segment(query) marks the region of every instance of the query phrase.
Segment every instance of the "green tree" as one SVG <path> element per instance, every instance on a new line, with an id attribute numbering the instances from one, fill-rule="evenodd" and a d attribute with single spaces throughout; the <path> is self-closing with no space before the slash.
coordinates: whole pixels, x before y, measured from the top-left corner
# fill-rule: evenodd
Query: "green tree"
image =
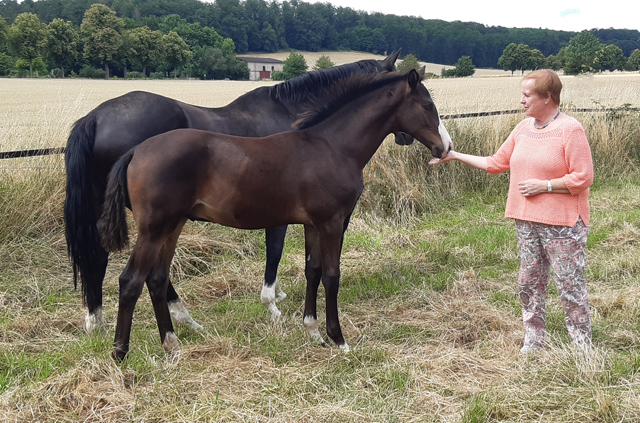
<path id="1" fill-rule="evenodd" d="M 262 50 L 269 52 L 276 52 L 278 49 L 278 42 L 277 33 L 269 22 L 265 22 L 261 31 L 260 32 L 260 38 L 262 42 Z"/>
<path id="2" fill-rule="evenodd" d="M 455 65 L 455 73 L 456 77 L 463 77 L 472 76 L 475 72 L 475 67 L 470 56 L 462 56 Z"/>
<path id="3" fill-rule="evenodd" d="M 307 71 L 307 66 L 306 61 L 303 55 L 292 51 L 284 62 L 283 72 L 286 80 L 294 78 L 303 74 Z"/>
<path id="4" fill-rule="evenodd" d="M 551 69 L 555 71 L 560 71 L 558 70 L 562 69 L 563 65 L 562 61 L 559 56 L 551 54 L 545 59 L 545 66 L 547 69 Z"/>
<path id="5" fill-rule="evenodd" d="M 9 46 L 14 55 L 29 62 L 29 76 L 33 77 L 33 61 L 44 53 L 47 41 L 47 28 L 45 24 L 41 23 L 37 15 L 30 13 L 21 13 L 16 18 L 13 25 L 9 28 L 8 35 Z"/>
<path id="6" fill-rule="evenodd" d="M 23 77 L 29 73 L 36 72 L 36 74 L 43 74 L 43 75 L 47 73 L 47 68 L 41 57 L 37 57 L 31 61 L 24 59 L 16 60 L 15 67 L 18 73 L 18 76 Z"/>
<path id="7" fill-rule="evenodd" d="M 546 64 L 546 58 L 542 52 L 540 50 L 536 49 L 532 49 L 531 52 L 529 63 L 530 66 L 529 69 L 534 70 L 544 68 Z"/>
<path id="8" fill-rule="evenodd" d="M 628 69 L 633 71 L 640 70 L 640 49 L 636 49 L 631 52 L 631 53 L 628 60 L 627 70 Z"/>
<path id="9" fill-rule="evenodd" d="M 518 62 L 518 68 L 523 75 L 525 70 L 533 68 L 533 54 L 531 48 L 526 44 L 518 44 L 516 50 L 516 55 Z"/>
<path id="10" fill-rule="evenodd" d="M 5 53 L 7 50 L 7 36 L 8 28 L 4 19 L 1 15 L 0 17 L 0 76 L 8 75 L 13 67 L 13 60 L 10 56 Z"/>
<path id="11" fill-rule="evenodd" d="M 499 57 L 498 61 L 498 65 L 501 69 L 511 71 L 513 76 L 514 71 L 520 68 L 520 62 L 518 58 L 518 45 L 515 43 L 511 43 L 503 50 L 503 54 Z"/>
<path id="12" fill-rule="evenodd" d="M 105 77 L 109 79 L 109 64 L 115 62 L 122 47 L 123 40 L 121 34 L 124 28 L 124 23 L 121 19 L 117 17 L 115 12 L 105 5 L 97 3 L 91 6 L 85 13 L 81 26 L 81 32 L 84 43 L 84 57 L 90 61 L 104 65 Z"/>
<path id="13" fill-rule="evenodd" d="M 316 61 L 312 69 L 316 71 L 319 70 L 326 69 L 335 66 L 335 62 L 334 64 L 329 57 L 329 56 L 322 54 Z"/>
<path id="14" fill-rule="evenodd" d="M 406 73 L 413 69 L 418 70 L 420 67 L 418 60 L 416 56 L 412 54 L 407 54 L 404 58 L 401 63 L 396 66 L 397 71 L 401 73 Z"/>
<path id="15" fill-rule="evenodd" d="M 160 31 L 151 31 L 148 27 L 144 26 L 143 27 L 135 28 L 129 31 L 130 43 L 131 52 L 129 58 L 133 63 L 141 68 L 144 75 L 147 76 L 147 66 L 157 63 L 162 59 L 162 40 L 163 36 Z"/>
<path id="16" fill-rule="evenodd" d="M 576 74 L 594 71 L 594 62 L 597 52 L 601 49 L 600 41 L 596 38 L 594 34 L 587 30 L 585 30 L 569 40 L 569 44 L 565 50 L 565 63 L 564 70 L 566 74 Z"/>
<path id="17" fill-rule="evenodd" d="M 47 53 L 55 65 L 61 69 L 63 79 L 66 72 L 64 70 L 66 65 L 71 65 L 77 60 L 78 54 L 78 44 L 79 36 L 72 22 L 56 18 L 48 26 Z"/>
<path id="18" fill-rule="evenodd" d="M 613 44 L 606 45 L 602 45 L 602 47 L 596 54 L 594 61 L 594 68 L 600 71 L 606 70 L 610 71 L 619 70 L 624 70 L 627 61 L 621 48 Z"/>
<path id="19" fill-rule="evenodd" d="M 6 51 L 7 39 L 7 35 L 8 27 L 7 27 L 5 19 L 1 16 L 0 17 L 0 53 L 4 53 Z"/>
<path id="20" fill-rule="evenodd" d="M 188 45 L 175 31 L 170 31 L 169 33 L 163 36 L 162 41 L 164 56 L 164 61 L 174 72 L 174 77 L 177 78 L 178 70 L 182 69 L 193 56 L 193 54 L 190 50 Z"/>

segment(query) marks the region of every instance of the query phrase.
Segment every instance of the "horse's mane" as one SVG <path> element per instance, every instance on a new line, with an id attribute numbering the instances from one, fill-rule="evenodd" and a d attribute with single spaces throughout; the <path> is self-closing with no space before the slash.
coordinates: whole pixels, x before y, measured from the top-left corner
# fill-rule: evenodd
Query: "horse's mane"
<path id="1" fill-rule="evenodd" d="M 372 73 L 380 71 L 379 61 L 374 59 L 368 59 L 342 65 L 321 70 L 308 72 L 300 76 L 270 87 L 262 88 L 267 91 L 269 96 L 276 100 L 298 101 L 305 100 L 310 96 L 316 96 L 324 89 L 336 82 L 358 73 Z"/>
<path id="2" fill-rule="evenodd" d="M 356 74 L 346 79 L 340 80 L 324 90 L 324 96 L 314 98 L 314 107 L 311 109 L 299 115 L 299 119 L 292 125 L 293 128 L 300 129 L 304 129 L 320 123 L 335 113 L 339 109 L 358 98 L 375 90 L 395 83 L 406 78 L 406 74 L 402 74 L 394 72 L 385 72 L 378 74 Z"/>

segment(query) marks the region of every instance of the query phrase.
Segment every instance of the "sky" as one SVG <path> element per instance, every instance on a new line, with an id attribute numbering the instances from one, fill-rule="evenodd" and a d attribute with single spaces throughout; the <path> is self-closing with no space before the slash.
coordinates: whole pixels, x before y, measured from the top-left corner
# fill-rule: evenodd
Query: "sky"
<path id="1" fill-rule="evenodd" d="M 543 28 L 555 30 L 579 31 L 597 28 L 631 29 L 640 30 L 640 2 L 636 0 L 525 0 L 452 0 L 448 1 L 434 0 L 301 0 L 310 3 L 323 2 L 338 7 L 347 7 L 368 12 L 380 12 L 386 14 L 417 16 L 426 19 L 437 19 L 448 21 L 476 22 L 489 26 L 501 26 L 511 28 Z"/>

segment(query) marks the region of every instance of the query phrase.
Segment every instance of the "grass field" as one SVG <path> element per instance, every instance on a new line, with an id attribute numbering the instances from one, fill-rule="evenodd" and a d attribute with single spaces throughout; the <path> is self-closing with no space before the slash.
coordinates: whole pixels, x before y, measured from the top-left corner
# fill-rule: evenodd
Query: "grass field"
<path id="1" fill-rule="evenodd" d="M 563 78 L 565 107 L 618 107 L 617 113 L 576 113 L 586 128 L 594 155 L 596 179 L 591 196 L 592 215 L 587 274 L 596 346 L 589 352 L 572 350 L 553 282 L 549 286 L 548 327 L 551 347 L 533 356 L 518 355 L 523 335 L 516 285 L 518 261 L 513 223 L 503 217 L 508 175 L 490 176 L 457 164 L 428 168 L 429 153 L 422 146 L 398 147 L 389 138 L 365 170 L 366 188 L 345 238 L 340 296 L 341 322 L 352 353 L 346 354 L 310 343 L 301 322 L 305 288 L 302 229 L 290 227 L 279 275 L 288 298 L 279 304 L 284 316 L 271 322 L 259 299 L 265 255 L 262 231 L 238 231 L 204 223 L 189 223 L 180 240 L 172 276 L 179 294 L 204 331 L 177 328 L 182 354 L 169 357 L 161 349 L 149 296 L 144 292 L 135 310 L 131 356 L 120 366 L 110 358 L 117 307 L 118 277 L 128 257 L 127 252 L 112 255 L 105 287 L 105 319 L 110 326 L 108 336 L 86 335 L 80 293 L 73 289 L 63 232 L 64 171 L 61 156 L 0 161 L 0 421 L 117 422 L 640 422 L 640 122 L 637 112 L 620 109 L 625 103 L 640 108 L 640 74 Z M 0 79 L 0 150 L 64 146 L 70 125 L 104 100 L 135 89 L 152 91 L 198 105 L 221 106 L 264 82 L 30 80 Z M 520 77 L 499 77 L 426 81 L 442 114 L 518 108 Z M 522 115 L 445 121 L 459 151 L 491 155 Z M 324 314 L 323 293 L 320 289 L 319 316 Z"/>

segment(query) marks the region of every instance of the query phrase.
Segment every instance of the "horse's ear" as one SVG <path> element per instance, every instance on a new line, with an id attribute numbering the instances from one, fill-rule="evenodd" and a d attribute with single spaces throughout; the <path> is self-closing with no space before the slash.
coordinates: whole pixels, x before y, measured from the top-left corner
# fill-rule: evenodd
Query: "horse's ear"
<path id="1" fill-rule="evenodd" d="M 386 58 L 384 60 L 385 64 L 387 65 L 387 69 L 390 70 L 394 69 L 394 67 L 395 63 L 401 52 L 401 48 L 396 51 L 392 53 Z"/>
<path id="2" fill-rule="evenodd" d="M 420 76 L 416 70 L 412 69 L 408 72 L 407 77 L 407 81 L 410 89 L 413 90 L 421 80 Z"/>
<path id="3" fill-rule="evenodd" d="M 418 70 L 412 69 L 411 69 L 407 75 L 407 79 L 410 89 L 414 89 L 418 84 L 418 83 L 424 79 L 424 77 L 426 66 L 424 66 Z"/>

